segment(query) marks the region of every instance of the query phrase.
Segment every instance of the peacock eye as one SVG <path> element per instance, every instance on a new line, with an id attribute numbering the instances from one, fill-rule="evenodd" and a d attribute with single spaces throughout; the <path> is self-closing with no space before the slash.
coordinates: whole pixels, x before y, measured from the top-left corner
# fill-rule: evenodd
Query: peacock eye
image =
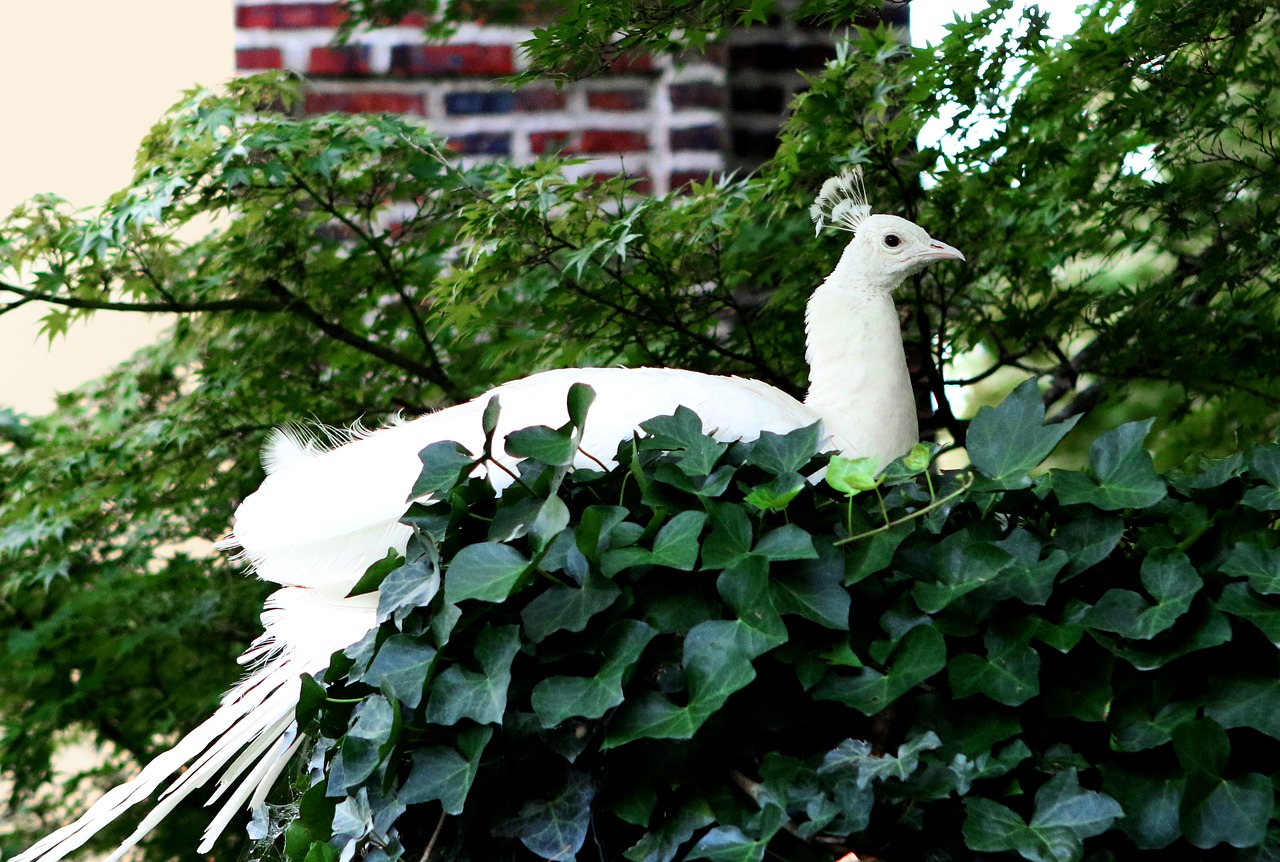
<path id="1" fill-rule="evenodd" d="M 901 238 L 895 234 L 889 234 L 885 236 L 883 241 L 886 247 L 891 248 L 897 248 L 902 242 Z"/>

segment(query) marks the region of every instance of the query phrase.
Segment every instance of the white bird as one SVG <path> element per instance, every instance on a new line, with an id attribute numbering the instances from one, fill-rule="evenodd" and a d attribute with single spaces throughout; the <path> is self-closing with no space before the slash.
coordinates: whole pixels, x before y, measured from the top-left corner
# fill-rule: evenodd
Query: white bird
<path id="1" fill-rule="evenodd" d="M 217 776 L 217 789 L 207 804 L 224 800 L 197 850 L 206 853 L 238 809 L 260 807 L 273 783 L 302 741 L 294 722 L 301 677 L 325 670 L 333 653 L 359 641 L 374 625 L 378 594 L 347 595 L 366 569 L 393 548 L 403 552 L 411 530 L 399 522 L 420 467 L 418 452 L 433 442 L 453 439 L 478 454 L 483 444 L 481 416 L 491 396 L 500 398 L 501 412 L 496 441 L 512 430 L 535 425 L 559 426 L 567 422 L 566 395 L 572 383 L 589 383 L 597 394 L 586 420 L 581 449 L 608 465 L 619 442 L 634 435 L 640 422 L 683 406 L 696 412 L 719 440 L 753 439 L 764 431 L 783 433 L 820 421 L 824 446 L 852 457 L 871 456 L 883 464 L 907 451 L 919 439 L 916 413 L 892 291 L 906 278 L 936 260 L 965 260 L 962 254 L 904 218 L 871 213 L 856 168 L 826 182 L 811 211 L 819 233 L 825 222 L 854 234 L 837 265 L 810 298 L 805 315 L 810 386 L 804 403 L 759 381 L 672 369 L 579 368 L 548 371 L 506 383 L 472 401 L 365 434 L 328 451 L 295 431 L 276 431 L 263 452 L 267 478 L 237 509 L 233 531 L 221 546 L 240 549 L 259 577 L 283 586 L 268 599 L 262 617 L 265 631 L 239 660 L 253 671 L 226 694 L 215 714 L 127 782 L 107 792 L 78 820 L 47 836 L 12 862 L 54 862 L 82 845 L 102 828 L 176 776 L 138 828 L 106 861 L 113 862 L 142 838 L 184 797 Z M 504 475 L 495 471 L 490 478 L 500 489 Z"/>

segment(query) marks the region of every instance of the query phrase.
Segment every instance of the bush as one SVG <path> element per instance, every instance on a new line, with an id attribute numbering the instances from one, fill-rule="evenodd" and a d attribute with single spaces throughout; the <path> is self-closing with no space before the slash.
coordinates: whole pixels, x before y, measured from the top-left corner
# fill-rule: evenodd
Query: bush
<path id="1" fill-rule="evenodd" d="M 1273 778 L 1280 763 L 1276 645 L 1280 640 L 1280 556 L 1272 529 L 1280 502 L 1280 446 L 1160 477 L 1142 445 L 1149 423 L 1128 424 L 1096 439 L 1087 469 L 1028 475 L 1068 430 L 1044 424 L 1040 396 L 1029 380 L 998 408 L 983 408 L 969 433 L 973 469 L 928 474 L 926 446 L 892 465 L 874 489 L 859 493 L 858 463 L 817 457 L 815 427 L 745 443 L 716 443 L 687 410 L 643 424 L 648 435 L 622 445 L 614 471 L 568 471 L 589 397 L 580 390 L 570 426 L 517 432 L 514 447 L 528 455 L 517 482 L 499 498 L 451 442 L 427 447 L 419 490 L 438 488 L 438 502 L 408 512 L 416 533 L 405 558 L 373 568 L 361 588 L 381 587 L 380 628 L 339 656 L 323 681 L 307 684 L 299 717 L 318 741 L 297 804 L 273 812 L 289 860 L 391 859 L 428 850 L 432 859 L 763 859 L 830 859 L 847 851 L 887 859 L 944 859 L 1013 852 L 1029 860 L 1136 858 L 1140 851 L 1253 848 L 1252 859 L 1276 853 Z M 803 481 L 825 466 L 826 481 Z"/>

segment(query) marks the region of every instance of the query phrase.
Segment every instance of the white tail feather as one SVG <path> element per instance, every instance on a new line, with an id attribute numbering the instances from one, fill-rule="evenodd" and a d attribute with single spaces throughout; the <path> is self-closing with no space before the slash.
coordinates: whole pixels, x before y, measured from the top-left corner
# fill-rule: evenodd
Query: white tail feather
<path id="1" fill-rule="evenodd" d="M 217 711 L 169 750 L 156 757 L 133 780 L 107 791 L 79 820 L 48 835 L 11 862 L 55 862 L 77 849 L 136 804 L 145 801 L 170 778 L 174 779 L 130 836 L 105 861 L 115 862 L 163 820 L 182 800 L 217 776 L 217 787 L 206 805 L 227 798 L 205 832 L 198 852 L 207 852 L 233 817 L 245 804 L 260 805 L 302 740 L 296 734 L 294 718 L 300 690 L 300 677 L 325 669 L 333 652 L 359 640 L 375 623 L 376 597 L 334 598 L 313 590 L 286 587 L 269 597 L 263 619 L 266 631 L 241 658 L 259 666 L 225 695 Z"/>

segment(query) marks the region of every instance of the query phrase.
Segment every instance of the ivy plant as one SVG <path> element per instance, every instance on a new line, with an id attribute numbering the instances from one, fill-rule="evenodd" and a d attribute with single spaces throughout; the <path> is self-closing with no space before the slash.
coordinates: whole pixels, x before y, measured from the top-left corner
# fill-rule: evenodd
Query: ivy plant
<path id="1" fill-rule="evenodd" d="M 729 445 L 710 438 L 692 411 L 653 418 L 618 449 L 616 470 L 568 470 L 590 391 L 572 393 L 573 420 L 562 429 L 532 428 L 511 437 L 525 455 L 517 481 L 499 498 L 453 443 L 424 448 L 422 480 L 435 496 L 404 516 L 415 532 L 403 559 L 373 568 L 361 590 L 380 584 L 379 626 L 307 685 L 298 718 L 316 746 L 294 785 L 296 801 L 259 814 L 291 861 L 347 858 L 725 860 L 868 858 L 1132 859 L 1215 850 L 1224 858 L 1267 858 L 1278 851 L 1274 783 L 1280 772 L 1276 644 L 1280 643 L 1280 556 L 1273 527 L 1280 507 L 1280 445 L 1161 476 L 1143 445 L 1149 422 L 1125 424 L 1095 440 L 1085 470 L 1036 470 L 1068 429 L 1044 423 L 1044 407 L 1031 380 L 998 406 L 978 412 L 970 435 L 971 469 L 930 471 L 932 447 L 923 445 L 866 482 L 856 461 L 816 453 L 816 427 Z"/>

